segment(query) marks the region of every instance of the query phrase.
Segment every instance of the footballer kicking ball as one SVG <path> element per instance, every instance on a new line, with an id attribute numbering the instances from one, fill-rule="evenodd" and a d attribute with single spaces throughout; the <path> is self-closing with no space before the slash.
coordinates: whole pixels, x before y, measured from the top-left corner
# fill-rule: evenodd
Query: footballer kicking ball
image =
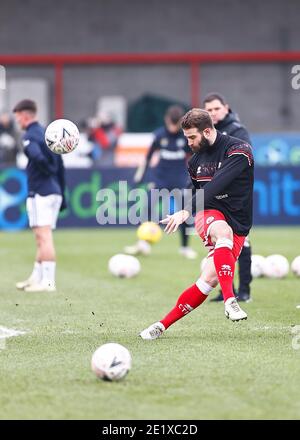
<path id="1" fill-rule="evenodd" d="M 137 236 L 139 240 L 147 241 L 149 243 L 154 244 L 161 240 L 162 235 L 162 231 L 158 224 L 157 224 L 153 222 L 144 222 L 138 227 L 137 232 Z"/>
<path id="2" fill-rule="evenodd" d="M 276 255 L 271 255 L 267 257 L 266 257 L 264 265 L 264 275 L 270 278 L 279 278 L 277 279 L 283 278 L 287 276 L 289 271 L 289 263 L 285 256 L 274 254 Z"/>
<path id="3" fill-rule="evenodd" d="M 45 132 L 45 141 L 49 149 L 53 152 L 57 154 L 66 154 L 71 152 L 75 150 L 78 145 L 80 137 L 79 131 L 76 125 L 72 121 L 65 119 L 57 119 L 49 124 Z"/>
<path id="4" fill-rule="evenodd" d="M 99 347 L 94 353 L 92 357 L 91 364 L 92 371 L 96 374 L 97 377 L 103 380 L 113 381 L 117 381 L 125 377 L 128 373 L 131 368 L 132 361 L 131 356 L 128 350 L 123 346 L 117 343 L 108 343 Z"/>
<path id="5" fill-rule="evenodd" d="M 131 278 L 135 276 L 140 272 L 141 268 L 139 260 L 136 257 L 124 254 L 117 254 L 110 258 L 108 264 L 108 268 L 111 274 L 117 277 L 124 278 Z"/>

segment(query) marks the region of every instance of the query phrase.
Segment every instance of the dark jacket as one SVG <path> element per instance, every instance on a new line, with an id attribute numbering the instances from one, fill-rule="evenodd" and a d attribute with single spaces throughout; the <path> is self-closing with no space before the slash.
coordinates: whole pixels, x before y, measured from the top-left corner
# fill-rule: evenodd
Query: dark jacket
<path id="1" fill-rule="evenodd" d="M 229 112 L 223 120 L 218 122 L 219 123 L 215 124 L 215 128 L 223 134 L 226 134 L 239 139 L 243 140 L 251 145 L 251 141 L 247 129 L 241 124 L 237 115 L 230 110 L 229 111 Z"/>
<path id="2" fill-rule="evenodd" d="M 200 194 L 196 192 L 193 197 L 190 206 L 185 208 L 189 211 L 195 213 L 202 210 L 215 209 L 223 213 L 228 223 L 231 227 L 234 233 L 238 235 L 247 236 L 252 225 L 252 215 L 253 193 L 254 167 L 253 158 L 251 146 L 244 141 L 217 132 L 215 143 L 202 149 L 193 155 L 188 164 L 188 170 L 195 189 L 200 189 L 204 188 L 204 205 L 200 206 L 202 201 L 200 197 L 197 201 Z"/>

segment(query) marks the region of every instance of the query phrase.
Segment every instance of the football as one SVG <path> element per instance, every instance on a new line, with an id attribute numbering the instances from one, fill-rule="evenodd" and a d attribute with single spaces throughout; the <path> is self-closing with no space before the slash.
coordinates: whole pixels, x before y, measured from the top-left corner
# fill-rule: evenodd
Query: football
<path id="1" fill-rule="evenodd" d="M 264 265 L 264 275 L 270 278 L 279 278 L 277 279 L 283 278 L 288 275 L 289 269 L 289 263 L 285 256 L 274 254 L 276 255 L 271 255 L 267 257 L 266 257 Z"/>
<path id="2" fill-rule="evenodd" d="M 69 153 L 73 151 L 77 148 L 79 142 L 80 136 L 79 131 L 77 127 L 72 121 L 65 119 L 57 119 L 49 124 L 45 132 L 45 141 L 49 149 L 53 152 L 57 154 L 65 154 Z"/>
<path id="3" fill-rule="evenodd" d="M 98 348 L 94 353 L 92 357 L 91 364 L 92 371 L 96 374 L 97 377 L 104 380 L 113 381 L 117 381 L 125 377 L 128 373 L 131 368 L 132 361 L 131 356 L 128 350 L 123 346 L 117 343 L 106 343 Z"/>
<path id="4" fill-rule="evenodd" d="M 264 275 L 264 271 L 265 257 L 261 256 L 262 255 L 253 254 L 251 257 L 251 274 L 253 278 L 256 278 L 261 277 Z"/>
<path id="5" fill-rule="evenodd" d="M 117 254 L 110 258 L 108 264 L 108 268 L 111 274 L 117 277 L 124 278 L 131 278 L 135 276 L 140 272 L 141 268 L 139 260 L 133 256 L 122 254 Z"/>
<path id="6" fill-rule="evenodd" d="M 156 243 L 161 240 L 162 235 L 162 231 L 158 224 L 157 224 L 153 222 L 144 222 L 138 227 L 137 232 L 137 236 L 139 240 L 143 240 L 148 242 L 152 244 Z"/>
<path id="7" fill-rule="evenodd" d="M 300 277 L 300 256 L 296 256 L 298 257 L 295 257 L 291 264 L 291 269 L 294 274 L 299 277 Z"/>

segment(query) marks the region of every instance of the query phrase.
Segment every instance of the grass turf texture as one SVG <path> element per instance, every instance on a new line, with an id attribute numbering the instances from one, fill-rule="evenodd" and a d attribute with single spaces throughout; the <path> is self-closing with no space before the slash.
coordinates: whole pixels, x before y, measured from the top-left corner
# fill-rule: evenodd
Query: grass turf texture
<path id="1" fill-rule="evenodd" d="M 292 327 L 300 324 L 300 310 L 294 307 L 300 302 L 299 280 L 291 274 L 284 280 L 257 279 L 252 282 L 253 302 L 241 305 L 248 313 L 248 321 L 233 323 L 225 318 L 222 304 L 208 302 L 169 329 L 162 338 L 155 341 L 144 341 L 137 337 L 139 331 L 160 318 L 174 305 L 180 293 L 197 279 L 200 258 L 206 255 L 199 238 L 192 236 L 192 245 L 199 250 L 199 260 L 189 261 L 178 255 L 178 235 L 164 236 L 162 241 L 154 247 L 151 257 L 140 257 L 142 270 L 138 277 L 130 280 L 113 278 L 107 271 L 107 260 L 135 240 L 135 230 L 100 229 L 96 230 L 60 230 L 54 233 L 58 257 L 57 293 L 25 294 L 14 289 L 15 282 L 27 276 L 31 270 L 34 253 L 33 237 L 30 231 L 13 234 L 0 234 L 1 249 L 0 285 L 1 299 L 0 326 L 30 331 L 25 335 L 6 340 L 6 349 L 0 351 L 0 419 L 272 419 L 300 419 L 300 351 L 292 348 Z M 95 348 L 107 342 L 119 342 L 130 350 L 133 360 L 132 370 L 123 382 L 111 383 L 98 380 L 90 370 L 90 360 Z M 253 253 L 264 254 L 281 253 L 291 261 L 300 251 L 300 228 L 268 228 L 256 228 L 251 235 Z"/>

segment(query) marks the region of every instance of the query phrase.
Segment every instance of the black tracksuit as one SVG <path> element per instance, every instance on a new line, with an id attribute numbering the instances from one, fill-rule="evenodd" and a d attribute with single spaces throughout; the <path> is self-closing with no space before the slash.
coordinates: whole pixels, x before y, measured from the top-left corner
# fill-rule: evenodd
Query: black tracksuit
<path id="1" fill-rule="evenodd" d="M 204 210 L 213 209 L 221 211 L 235 234 L 243 236 L 247 236 L 252 225 L 253 186 L 254 176 L 254 167 L 252 150 L 249 144 L 239 139 L 226 135 L 224 135 L 217 131 L 217 136 L 215 142 L 211 145 L 209 145 L 193 155 L 188 164 L 188 170 L 193 184 L 196 189 L 204 188 Z M 196 210 L 197 191 L 192 200 L 193 214 Z"/>

